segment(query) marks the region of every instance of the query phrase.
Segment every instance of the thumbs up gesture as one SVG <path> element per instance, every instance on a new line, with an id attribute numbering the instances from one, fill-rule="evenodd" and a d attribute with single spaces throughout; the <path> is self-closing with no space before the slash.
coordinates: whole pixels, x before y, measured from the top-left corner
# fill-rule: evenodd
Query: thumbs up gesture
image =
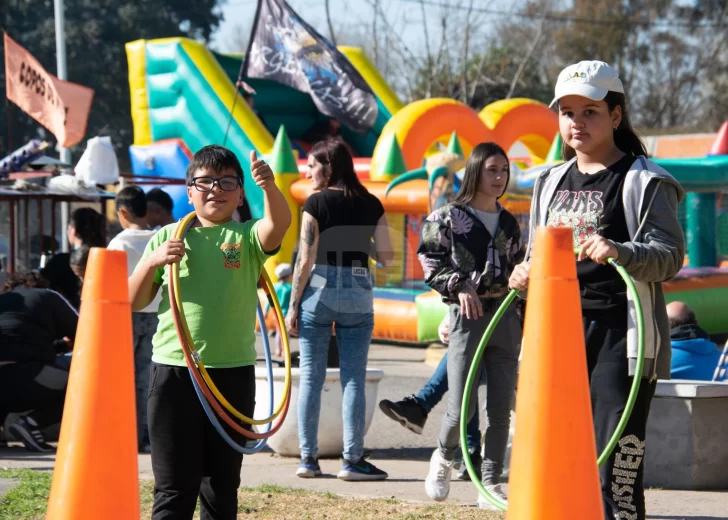
<path id="1" fill-rule="evenodd" d="M 258 186 L 265 191 L 271 187 L 275 187 L 274 176 L 270 166 L 264 161 L 257 158 L 256 150 L 251 150 L 250 154 L 251 172 L 253 179 L 257 186 Z"/>

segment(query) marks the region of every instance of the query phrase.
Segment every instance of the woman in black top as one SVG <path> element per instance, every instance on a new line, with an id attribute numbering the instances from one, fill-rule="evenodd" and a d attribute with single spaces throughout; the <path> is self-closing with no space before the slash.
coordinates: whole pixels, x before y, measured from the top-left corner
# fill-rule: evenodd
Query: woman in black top
<path id="1" fill-rule="evenodd" d="M 373 329 L 373 308 L 372 279 L 368 268 L 370 256 L 379 263 L 386 264 L 393 259 L 383 206 L 379 200 L 367 191 L 356 176 L 351 155 L 345 146 L 335 141 L 323 141 L 314 145 L 309 153 L 307 178 L 311 179 L 315 193 L 309 196 L 303 208 L 300 245 L 294 272 L 291 301 L 286 321 L 289 332 L 300 337 L 300 383 L 298 414 L 301 463 L 296 475 L 307 478 L 320 475 L 317 438 L 323 385 L 325 380 L 329 338 L 334 324 L 339 349 L 341 380 L 343 395 L 344 449 L 344 465 L 338 477 L 345 480 L 384 480 L 388 475 L 363 459 L 363 447 L 365 420 L 365 381 L 368 351 Z"/>
<path id="2" fill-rule="evenodd" d="M 75 336 L 78 317 L 70 303 L 57 293 L 44 288 L 46 282 L 35 273 L 10 275 L 0 296 L 0 420 L 4 421 L 8 413 L 32 412 L 12 423 L 8 428 L 14 437 L 22 441 L 28 450 L 44 452 L 53 451 L 52 447 L 45 443 L 41 430 L 61 421 L 68 375 L 68 371 L 56 364 L 56 357 L 68 349 Z"/>

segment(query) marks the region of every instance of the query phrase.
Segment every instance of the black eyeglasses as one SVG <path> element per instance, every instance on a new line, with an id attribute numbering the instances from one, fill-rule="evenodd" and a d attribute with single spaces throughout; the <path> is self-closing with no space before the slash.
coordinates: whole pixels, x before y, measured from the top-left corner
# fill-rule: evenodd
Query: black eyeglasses
<path id="1" fill-rule="evenodd" d="M 204 192 L 208 192 L 213 190 L 216 183 L 222 191 L 235 191 L 240 185 L 240 181 L 239 177 L 233 176 L 225 176 L 218 179 L 207 177 L 196 177 L 191 180 L 190 185 L 195 187 L 199 191 Z"/>

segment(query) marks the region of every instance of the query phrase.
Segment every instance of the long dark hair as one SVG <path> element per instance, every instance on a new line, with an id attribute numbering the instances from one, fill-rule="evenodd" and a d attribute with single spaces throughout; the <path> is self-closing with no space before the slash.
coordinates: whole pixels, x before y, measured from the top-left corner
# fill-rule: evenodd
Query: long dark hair
<path id="1" fill-rule="evenodd" d="M 479 189 L 480 181 L 484 166 L 488 158 L 499 155 L 509 161 L 508 156 L 501 146 L 493 142 L 485 142 L 477 145 L 473 150 L 466 164 L 463 181 L 455 202 L 465 204 L 469 204 L 475 197 Z M 510 177 L 510 164 L 506 184 L 506 190 Z"/>
<path id="2" fill-rule="evenodd" d="M 361 183 L 354 170 L 353 159 L 348 149 L 343 143 L 332 140 L 324 140 L 314 144 L 308 154 L 313 156 L 316 160 L 325 166 L 329 164 L 331 173 L 327 183 L 327 187 L 335 187 L 343 189 L 345 197 L 362 196 L 369 192 Z"/>
<path id="3" fill-rule="evenodd" d="M 622 113 L 622 117 L 619 125 L 613 134 L 615 145 L 624 153 L 635 157 L 640 155 L 647 156 L 647 151 L 642 141 L 633 129 L 627 108 L 625 94 L 609 91 L 604 99 L 607 104 L 610 114 L 618 105 L 621 109 Z M 576 156 L 575 150 L 562 140 L 562 157 L 568 161 Z"/>
<path id="4" fill-rule="evenodd" d="M 29 288 L 48 288 L 49 285 L 47 280 L 40 275 L 37 271 L 23 272 L 16 272 L 8 274 L 3 289 L 4 292 L 11 292 L 15 287 L 22 286 Z"/>
<path id="5" fill-rule="evenodd" d="M 107 225 L 105 217 L 93 209 L 86 207 L 75 209 L 71 216 L 71 224 L 84 245 L 91 247 L 107 247 Z"/>

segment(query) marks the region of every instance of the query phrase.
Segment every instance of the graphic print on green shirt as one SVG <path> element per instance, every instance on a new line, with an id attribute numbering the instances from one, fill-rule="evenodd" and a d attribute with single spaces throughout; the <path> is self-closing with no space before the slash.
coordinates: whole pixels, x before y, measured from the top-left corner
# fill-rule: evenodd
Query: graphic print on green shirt
<path id="1" fill-rule="evenodd" d="M 211 368 L 224 368 L 253 365 L 256 361 L 255 338 L 256 309 L 258 302 L 257 283 L 265 260 L 276 251 L 267 254 L 262 250 L 257 233 L 258 221 L 230 222 L 216 226 L 191 228 L 185 236 L 185 253 L 180 263 L 180 293 L 187 322 L 197 350 L 205 366 Z M 153 339 L 153 362 L 176 366 L 186 366 L 184 356 L 174 325 L 168 293 L 169 266 L 157 270 L 154 280 L 155 284 L 159 284 L 162 297 L 158 312 L 159 324 Z M 172 237 L 177 223 L 162 228 L 149 242 L 143 256 L 144 259 L 156 248 Z"/>

